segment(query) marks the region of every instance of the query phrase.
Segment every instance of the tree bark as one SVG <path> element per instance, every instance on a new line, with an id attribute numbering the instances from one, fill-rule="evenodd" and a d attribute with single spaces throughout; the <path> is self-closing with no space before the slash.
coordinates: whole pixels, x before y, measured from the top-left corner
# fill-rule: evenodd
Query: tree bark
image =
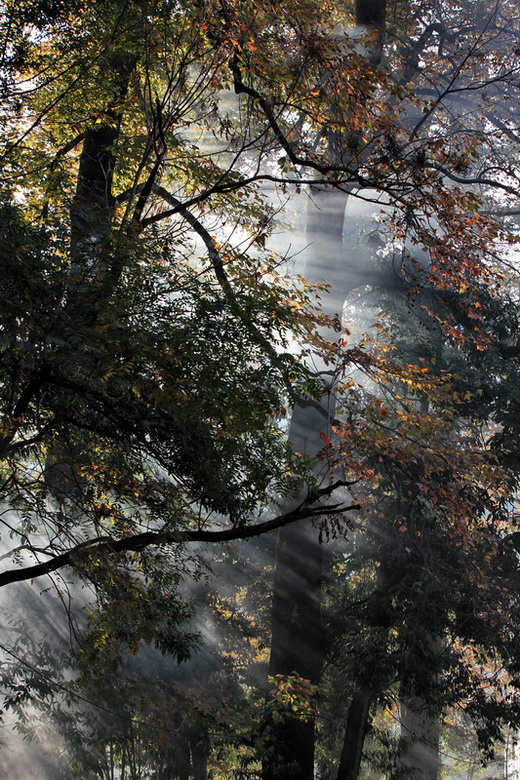
<path id="1" fill-rule="evenodd" d="M 349 709 L 340 762 L 337 776 L 337 780 L 354 780 L 358 777 L 362 755 L 364 741 L 368 728 L 370 707 L 374 693 L 366 686 L 359 686 L 354 693 Z"/>
<path id="2" fill-rule="evenodd" d="M 271 653 L 269 669 L 270 675 L 295 673 L 315 684 L 319 683 L 325 656 L 324 634 L 321 620 L 321 587 L 323 576 L 323 555 L 316 528 L 303 523 L 279 531 L 273 590 Z M 348 292 L 359 285 L 351 271 L 354 263 L 346 264 L 343 235 L 348 193 L 315 188 L 311 191 L 312 205 L 308 212 L 307 231 L 308 245 L 304 275 L 310 281 L 325 280 L 330 286 L 330 292 L 323 304 L 324 314 L 340 315 Z M 292 777 L 298 780 L 311 780 L 314 776 L 314 722 L 312 718 L 305 722 L 291 719 L 278 726 L 270 725 L 272 737 L 268 757 L 264 760 L 263 780 Z M 309 408 L 294 410 L 289 437 L 294 449 L 313 457 L 323 449 L 322 433 L 329 434 L 329 422 L 335 415 L 334 395 L 324 387 L 323 412 Z M 358 0 L 355 11 L 361 24 L 376 25 L 383 30 L 385 5 L 384 0 Z M 368 57 L 376 65 L 381 55 L 382 33 L 374 44 L 378 50 Z M 342 159 L 342 149 L 330 149 Z M 312 366 L 321 371 L 326 366 Z M 329 144 L 334 145 L 336 140 L 329 138 Z"/>
<path id="3" fill-rule="evenodd" d="M 114 171 L 116 160 L 114 145 L 119 137 L 122 118 L 121 103 L 127 94 L 130 77 L 138 59 L 132 55 L 118 54 L 112 59 L 111 76 L 115 76 L 114 93 L 112 101 L 105 111 L 105 122 L 92 126 L 86 130 L 79 162 L 76 190 L 71 209 L 71 249 L 73 257 L 96 246 L 102 238 L 106 238 L 112 219 L 114 204 L 112 188 Z"/>
<path id="4" fill-rule="evenodd" d="M 310 521 L 302 521 L 279 531 L 274 573 L 272 613 L 272 635 L 269 674 L 273 676 L 295 674 L 315 685 L 319 682 L 325 655 L 325 641 L 321 618 L 321 590 L 323 574 L 323 552 L 319 539 L 319 529 Z M 344 275 L 343 260 L 343 222 L 347 197 L 346 193 L 315 190 L 308 217 L 307 230 L 308 247 L 305 275 L 310 280 L 324 279 L 331 284 L 332 294 L 328 297 L 326 309 L 329 314 L 340 312 L 344 296 L 344 286 L 339 282 Z M 314 719 L 286 718 L 281 724 L 270 723 L 269 754 L 264 762 L 263 775 L 264 780 L 283 778 L 298 780 L 311 780 L 314 776 Z M 290 440 L 295 450 L 314 457 L 325 446 L 320 433 L 330 434 L 329 421 L 334 414 L 334 399 L 332 394 L 325 393 L 322 402 L 322 413 L 314 407 L 296 408 L 293 413 L 290 431 Z M 324 460 L 321 464 L 326 478 L 327 466 Z"/>
<path id="5" fill-rule="evenodd" d="M 190 738 L 192 765 L 193 780 L 208 780 L 209 741 L 206 733 L 201 730 Z"/>
<path id="6" fill-rule="evenodd" d="M 400 718 L 401 726 L 401 736 L 406 745 L 406 750 L 400 761 L 400 766 L 410 771 L 412 780 L 438 780 L 441 767 L 441 763 L 439 751 L 440 733 L 440 726 L 439 721 L 427 712 L 424 701 L 411 695 L 402 697 Z"/>
<path id="7" fill-rule="evenodd" d="M 323 553 L 316 528 L 306 522 L 279 530 L 273 589 L 271 653 L 269 668 L 270 676 L 295 673 L 315 684 L 319 683 L 326 652 L 324 633 L 321 618 L 321 588 L 323 576 Z M 324 280 L 330 285 L 330 293 L 323 305 L 324 313 L 340 315 L 348 292 L 356 286 L 345 259 L 343 233 L 348 192 L 316 188 L 310 192 L 314 203 L 309 211 L 307 223 L 308 245 L 304 275 L 309 281 Z M 263 767 L 263 780 L 282 778 L 298 780 L 314 780 L 314 718 L 304 721 L 289 718 L 279 725 L 270 724 L 271 737 L 268 754 Z M 289 438 L 295 450 L 314 457 L 323 449 L 322 433 L 329 435 L 329 421 L 334 417 L 335 405 L 333 392 L 324 386 L 323 413 L 311 408 L 295 408 L 292 419 Z M 381 57 L 386 6 L 384 0 L 356 0 L 356 23 L 371 29 L 378 29 L 380 34 L 375 36 L 371 51 L 365 50 L 366 61 L 377 66 Z M 345 151 L 338 146 L 338 140 L 331 136 L 328 142 L 332 155 L 343 161 Z M 322 371 L 326 366 L 313 366 Z"/>

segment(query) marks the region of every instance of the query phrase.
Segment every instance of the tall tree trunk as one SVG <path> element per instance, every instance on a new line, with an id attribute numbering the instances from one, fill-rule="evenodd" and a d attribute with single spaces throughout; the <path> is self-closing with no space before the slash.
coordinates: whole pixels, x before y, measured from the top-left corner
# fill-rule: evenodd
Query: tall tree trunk
<path id="1" fill-rule="evenodd" d="M 315 684 L 319 683 L 326 651 L 321 615 L 323 568 L 323 551 L 320 544 L 318 529 L 309 523 L 304 523 L 279 530 L 273 589 L 271 654 L 269 668 L 270 676 L 296 674 Z M 316 187 L 311 189 L 312 204 L 308 211 L 307 228 L 308 245 L 304 275 L 309 281 L 324 280 L 331 286 L 324 308 L 326 314 L 340 314 L 348 291 L 355 287 L 347 272 L 343 242 L 343 230 L 348 193 Z M 263 780 L 314 780 L 315 726 L 313 717 L 306 720 L 287 718 L 281 724 L 270 723 L 270 744 L 263 768 Z M 330 421 L 335 415 L 334 395 L 325 386 L 321 412 L 313 407 L 296 408 L 293 413 L 290 431 L 290 440 L 295 450 L 314 457 L 323 447 L 322 433 L 329 434 Z M 373 51 L 367 52 L 367 59 L 373 66 L 380 62 L 385 13 L 385 0 L 356 0 L 356 16 L 358 23 L 366 28 L 381 29 L 381 35 L 374 37 Z M 346 163 L 344 149 L 338 145 L 341 141 L 332 136 L 328 139 L 331 156 Z"/>
<path id="2" fill-rule="evenodd" d="M 323 573 L 323 551 L 318 538 L 319 531 L 310 521 L 282 529 L 278 534 L 273 592 L 271 653 L 269 668 L 269 675 L 297 675 L 314 684 L 319 682 L 325 654 L 325 645 L 321 617 L 321 589 Z M 308 279 L 326 279 L 332 286 L 332 294 L 327 302 L 328 313 L 340 312 L 344 294 L 342 290 L 338 297 L 338 284 L 343 272 L 343 222 L 347 195 L 343 193 L 315 190 L 307 221 L 307 235 L 308 245 L 305 274 Z M 269 756 L 264 761 L 263 780 L 279 778 L 310 780 L 314 777 L 314 719 L 287 718 L 281 723 L 271 723 Z M 322 402 L 322 412 L 312 407 L 296 408 L 293 413 L 290 431 L 291 443 L 295 450 L 314 457 L 324 446 L 320 433 L 330 433 L 329 420 L 334 414 L 334 397 L 325 392 Z"/>
<path id="3" fill-rule="evenodd" d="M 84 132 L 84 139 L 79 161 L 76 189 L 70 211 L 70 252 L 74 274 L 72 280 L 73 289 L 68 292 L 68 309 L 79 322 L 89 327 L 95 323 L 116 286 L 121 274 L 121 252 L 114 251 L 114 243 L 112 235 L 114 210 L 113 179 L 116 162 L 116 144 L 120 136 L 122 117 L 122 104 L 126 97 L 131 76 L 137 62 L 137 56 L 118 52 L 111 60 L 110 77 L 113 81 L 113 90 L 110 103 L 104 111 L 104 122 L 90 127 Z"/>
<path id="4" fill-rule="evenodd" d="M 208 768 L 209 750 L 210 748 L 207 733 L 201 730 L 191 737 L 190 741 L 192 761 L 192 772 L 193 780 L 208 780 Z"/>
<path id="5" fill-rule="evenodd" d="M 113 214 L 114 200 L 112 191 L 113 177 L 116 160 L 114 145 L 119 137 L 122 118 L 121 105 L 127 94 L 130 77 L 138 59 L 134 55 L 124 54 L 115 54 L 112 60 L 110 77 L 114 80 L 114 91 L 111 103 L 104 111 L 105 122 L 94 125 L 86 130 L 79 162 L 76 190 L 71 209 L 71 250 L 74 258 L 84 252 L 90 255 L 95 251 L 104 248 L 99 246 L 101 239 L 106 238 Z"/>
<path id="6" fill-rule="evenodd" d="M 114 287 L 120 272 L 119 262 L 113 256 L 110 235 L 114 203 L 112 188 L 116 159 L 114 145 L 119 138 L 122 119 L 121 104 L 127 93 L 130 78 L 137 61 L 135 55 L 123 54 L 114 54 L 111 64 L 111 76 L 114 80 L 114 90 L 111 101 L 104 113 L 106 120 L 103 124 L 94 125 L 85 131 L 78 169 L 76 189 L 70 210 L 70 252 L 73 272 L 65 299 L 65 307 L 80 328 L 94 325 Z M 83 447 L 77 442 L 60 442 L 48 451 L 44 478 L 47 486 L 58 501 L 62 504 L 74 494 L 82 494 L 85 484 L 74 465 Z"/>
<path id="7" fill-rule="evenodd" d="M 400 766 L 411 771 L 412 780 L 438 780 L 441 767 L 439 748 L 440 734 L 440 725 L 438 719 L 433 717 L 426 709 L 424 701 L 412 695 L 406 695 L 401 698 L 401 711 L 400 715 L 401 729 L 401 736 L 406 746 L 404 754 L 400 760 Z"/>
<path id="8" fill-rule="evenodd" d="M 405 679 L 401 684 L 401 705 L 400 710 L 401 738 L 406 747 L 405 751 L 400 760 L 401 766 L 413 772 L 412 780 L 439 780 L 441 765 L 440 750 L 440 720 L 429 712 L 423 699 L 416 695 L 413 684 Z M 442 652 L 444 644 L 441 636 L 429 635 L 427 645 L 433 656 Z M 429 403 L 422 399 L 420 408 L 422 414 L 427 414 L 429 410 Z M 427 670 L 431 675 L 436 674 Z M 440 345 L 439 351 L 443 349 Z"/>
<path id="9" fill-rule="evenodd" d="M 337 780 L 357 780 L 359 773 L 365 738 L 370 726 L 369 716 L 372 704 L 389 683 L 384 670 L 378 667 L 376 658 L 367 658 L 365 666 L 359 669 L 356 686 L 349 706 Z M 401 581 L 404 575 L 403 570 L 397 567 L 394 560 L 388 558 L 383 554 L 376 572 L 377 580 L 377 587 L 370 598 L 368 611 L 371 626 L 384 631 L 378 631 L 383 645 L 375 655 L 381 659 L 385 659 L 386 653 L 387 632 L 393 624 L 392 594 L 396 585 Z"/>
<path id="10" fill-rule="evenodd" d="M 373 691 L 367 686 L 359 686 L 355 691 L 349 708 L 337 780 L 356 780 L 358 776 L 360 767 L 365 736 L 368 729 L 370 707 L 373 697 Z"/>

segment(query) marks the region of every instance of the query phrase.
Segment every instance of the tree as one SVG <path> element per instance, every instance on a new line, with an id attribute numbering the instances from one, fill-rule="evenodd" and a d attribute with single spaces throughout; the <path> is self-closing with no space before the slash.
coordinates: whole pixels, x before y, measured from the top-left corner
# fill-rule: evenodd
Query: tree
<path id="1" fill-rule="evenodd" d="M 486 751 L 500 735 L 501 723 L 517 723 L 518 701 L 515 692 L 505 695 L 505 686 L 514 655 L 504 635 L 518 633 L 510 618 L 510 603 L 517 598 L 518 566 L 511 548 L 510 480 L 517 475 L 501 468 L 482 433 L 481 421 L 457 416 L 465 396 L 454 391 L 452 378 L 472 369 L 456 348 L 445 343 L 439 351 L 434 332 L 413 334 L 408 322 L 396 320 L 396 301 L 384 319 L 392 336 L 392 361 L 403 360 L 403 383 L 380 388 L 371 401 L 373 412 L 367 410 L 358 422 L 361 439 L 356 442 L 355 423 L 351 425 L 345 451 L 349 458 L 363 459 L 374 480 L 370 510 L 348 553 L 339 557 L 341 581 L 335 585 L 337 601 L 332 609 L 330 635 L 333 641 L 328 675 L 333 674 L 346 727 L 338 777 L 357 776 L 365 738 L 377 705 L 392 706 L 399 699 L 406 751 L 400 764 L 422 776 L 437 773 L 439 720 L 453 707 L 462 707 L 477 729 L 481 745 Z M 420 360 L 424 373 L 413 380 L 409 374 L 411 349 Z M 444 384 L 444 403 L 439 406 L 439 387 Z M 379 429 L 379 437 L 367 432 L 370 424 Z M 418 440 L 429 442 L 419 453 Z"/>
<path id="2" fill-rule="evenodd" d="M 283 493 L 293 491 L 293 480 L 282 476 L 292 462 L 276 419 L 283 395 L 306 389 L 310 377 L 290 354 L 276 351 L 288 329 L 313 332 L 308 291 L 295 288 L 276 271 L 276 259 L 267 254 L 262 271 L 256 252 L 249 257 L 229 244 L 223 249 L 183 201 L 158 183 L 160 174 L 191 194 L 192 207 L 214 197 L 213 218 L 227 213 L 232 224 L 248 223 L 255 238 L 254 220 L 266 230 L 269 216 L 256 189 L 249 189 L 240 210 L 224 193 L 247 188 L 222 151 L 220 167 L 181 132 L 216 94 L 220 69 L 229 72 L 227 38 L 217 48 L 197 5 L 135 7 L 116 5 L 103 9 L 94 6 L 79 19 L 76 7 L 61 15 L 10 7 L 5 22 L 8 37 L 5 103 L 18 110 L 4 137 L 6 204 L 3 210 L 5 289 L 13 288 L 14 295 L 3 294 L 5 434 L 2 445 L 6 465 L 4 495 L 11 506 L 35 513 L 50 530 L 49 560 L 23 570 L 2 573 L 2 584 L 59 569 L 84 549 L 107 548 L 106 528 L 115 528 L 111 550 L 139 550 L 151 543 L 205 539 L 207 532 L 196 505 L 228 518 L 235 529 L 214 540 L 250 535 L 251 529 L 237 530 L 265 497 L 270 483 Z M 205 243 L 210 265 L 189 257 L 190 234 Z M 295 515 L 274 524 L 316 512 L 313 493 Z M 74 54 L 78 37 L 87 40 L 91 51 L 85 61 Z M 210 109 L 200 126 L 223 132 Z M 79 101 L 86 91 L 96 99 L 84 113 Z M 191 518 L 195 525 L 180 532 L 176 517 Z M 141 534 L 145 506 L 151 523 L 148 537 Z M 153 213 L 164 200 L 170 207 L 163 214 Z M 19 46 L 20 65 L 9 48 Z M 79 524 L 86 539 L 73 538 Z M 48 167 L 49 148 L 57 151 Z M 30 539 L 23 538 L 22 547 L 31 549 Z M 197 72 L 200 62 L 210 71 Z M 166 51 L 162 41 L 171 34 Z"/>
<path id="3" fill-rule="evenodd" d="M 103 614 L 119 641 L 133 647 L 140 637 L 184 658 L 183 599 L 173 598 L 182 564 L 175 555 L 182 543 L 244 539 L 304 520 L 290 541 L 282 537 L 274 602 L 281 625 L 288 606 L 284 585 L 289 583 L 308 619 L 291 623 L 301 642 L 274 629 L 272 672 L 319 682 L 325 650 L 320 615 L 322 551 L 311 521 L 346 513 L 357 506 L 344 489 L 367 477 L 366 464 L 352 457 L 348 444 L 377 452 L 381 406 L 354 394 L 342 375 L 358 365 L 376 381 L 417 381 L 423 366 L 408 369 L 382 361 L 369 345 L 349 347 L 338 318 L 345 292 L 360 284 L 388 285 L 390 263 L 422 322 L 434 322 L 464 351 L 508 353 L 513 361 L 517 344 L 488 333 L 480 313 L 499 299 L 496 264 L 511 236 L 489 211 L 514 208 L 518 175 L 513 163 L 517 23 L 506 3 L 497 8 L 419 3 L 391 19 L 383 4 L 360 2 L 350 10 L 334 2 L 114 2 L 106 4 L 6 3 L 3 21 L 2 95 L 3 235 L 2 317 L 3 501 L 10 511 L 1 517 L 13 539 L 13 563 L 0 576 L 2 586 L 72 567 L 95 585 Z M 322 221 L 330 225 L 330 266 L 316 272 L 317 255 L 308 262 L 313 284 L 286 276 L 267 242 L 274 212 L 261 188 L 267 181 L 285 191 L 309 186 L 315 205 L 308 236 L 324 240 Z M 341 254 L 344 201 L 367 198 L 388 213 L 385 224 L 373 228 L 373 241 L 391 232 L 390 249 L 368 274 L 346 263 L 351 278 L 345 279 Z M 275 733 L 265 776 L 291 765 L 301 777 L 313 776 L 313 722 L 294 719 L 292 746 L 285 730 Z M 279 419 L 293 406 L 293 426 L 307 429 L 289 448 Z M 314 306 L 318 275 L 332 287 L 323 313 Z M 333 424 L 344 443 L 340 462 L 334 461 Z M 293 502 L 266 516 L 276 495 Z M 338 397 L 347 411 L 346 423 L 333 412 Z M 409 458 L 421 458 L 421 443 L 414 438 Z M 349 19 L 371 28 L 348 34 Z M 439 459 L 445 445 L 431 422 Z M 435 388 L 435 403 L 446 402 L 446 387 Z M 291 352 L 290 339 L 300 343 L 303 356 Z M 303 545 L 307 560 L 293 554 Z"/>
<path id="4" fill-rule="evenodd" d="M 410 167 L 399 171 L 410 190 L 420 195 L 414 206 L 410 200 L 401 221 L 400 236 L 402 241 L 423 245 L 425 254 L 414 257 L 409 243 L 386 255 L 388 264 L 360 270 L 359 251 L 357 268 L 350 269 L 348 259 L 342 261 L 342 233 L 357 230 L 343 224 L 342 203 L 334 208 L 326 248 L 335 258 L 324 274 L 331 280 L 336 311 L 340 312 L 342 300 L 353 286 L 370 284 L 387 288 L 408 287 L 411 304 L 423 319 L 428 314 L 452 327 L 450 310 L 441 302 L 461 289 L 476 291 L 468 282 L 468 261 L 474 274 L 483 272 L 482 260 L 488 251 L 491 234 L 477 215 L 467 199 L 476 197 L 475 193 L 447 187 L 446 179 L 463 180 L 456 170 L 458 164 L 452 154 L 460 142 L 465 149 L 467 168 L 471 168 L 470 157 L 478 160 L 477 145 L 471 153 L 462 137 L 476 135 L 469 114 L 462 118 L 452 107 L 454 97 L 460 90 L 472 105 L 472 68 L 466 69 L 475 52 L 487 46 L 480 21 L 459 17 L 436 19 L 437 8 L 428 7 L 432 17 L 417 19 L 418 31 L 406 39 L 401 29 L 388 24 L 386 49 L 396 75 L 395 80 L 387 78 L 388 70 L 379 67 L 384 30 L 384 9 L 371 4 L 368 10 L 360 3 L 357 7 L 358 20 L 368 20 L 378 30 L 365 50 L 358 51 L 357 73 L 363 72 L 367 82 L 371 79 L 378 101 L 386 91 L 388 101 L 383 118 L 378 111 L 379 105 L 373 95 L 366 96 L 363 118 L 345 102 L 341 109 L 342 133 L 325 133 L 329 156 L 341 160 L 349 172 L 362 170 L 366 177 L 357 194 L 368 199 L 379 200 L 369 189 L 370 162 L 376 162 L 378 176 L 387 163 L 391 168 L 383 186 L 393 203 L 407 199 L 402 190 L 396 197 L 394 177 L 398 171 L 391 158 L 406 160 Z M 271 665 L 286 674 L 291 670 L 311 679 L 315 684 L 319 679 L 325 651 L 320 623 L 320 593 L 323 576 L 322 555 L 317 533 L 295 529 L 282 531 L 273 624 L 275 646 Z M 286 723 L 279 728 L 282 745 L 278 747 L 278 755 L 285 755 L 285 768 L 268 769 L 266 777 L 293 770 L 296 777 L 311 777 L 313 772 L 313 723 Z M 332 383 L 324 388 L 325 399 L 321 424 L 316 413 L 293 416 L 295 431 L 298 424 L 305 435 L 294 434 L 295 446 L 301 448 L 302 439 L 330 464 L 333 460 L 330 437 L 336 397 L 343 392 Z M 363 736 L 368 707 L 366 686 L 358 691 L 351 729 L 358 732 L 345 753 L 360 756 L 359 741 Z M 319 246 L 322 241 L 327 210 L 325 206 L 317 231 L 310 221 L 309 241 Z M 457 28 L 463 20 L 475 34 L 467 49 L 461 46 Z M 421 107 L 421 95 L 432 95 L 431 72 L 448 85 Z M 446 74 L 446 35 L 459 49 L 451 56 L 450 75 Z M 416 301 L 420 288 L 429 285 L 436 309 L 431 313 L 431 301 Z M 481 234 L 474 244 L 476 252 L 469 257 L 466 244 L 470 235 Z M 460 206 L 478 219 L 463 217 L 464 228 L 455 213 Z M 461 339 L 478 336 L 478 328 L 470 322 L 471 330 L 459 333 Z M 373 426 L 367 430 L 367 451 L 375 447 Z M 382 231 L 373 223 L 370 234 L 383 245 Z M 431 160 L 442 147 L 447 158 L 440 165 Z M 344 365 L 339 358 L 329 376 L 339 376 Z M 445 178 L 430 177 L 428 159 Z M 440 126 L 450 141 L 445 145 L 439 138 Z M 470 301 L 455 296 L 459 305 L 465 310 Z M 467 176 L 467 183 L 477 183 L 479 176 Z M 476 88 L 483 89 L 488 80 L 484 76 Z M 398 116 L 388 116 L 396 102 Z M 428 70 L 418 64 L 421 57 L 428 63 Z M 397 97 L 395 91 L 406 88 L 409 104 L 402 91 Z M 351 415 L 355 405 L 350 399 L 347 405 Z M 373 128 L 382 135 L 376 138 L 370 133 Z M 343 189 L 347 192 L 353 188 L 343 181 Z M 384 153 L 378 144 L 382 137 L 385 145 Z M 351 428 L 336 422 L 338 430 Z M 354 760 L 352 772 L 355 778 L 357 770 Z M 394 39 L 399 40 L 400 46 L 393 48 Z M 349 466 L 354 461 L 351 454 L 347 460 Z M 288 733 L 295 736 L 290 746 Z M 350 476 L 356 478 L 355 470 L 350 469 Z M 383 198 L 382 206 L 387 206 L 388 199 Z M 342 262 L 348 267 L 339 272 Z M 310 670 L 311 658 L 317 659 Z M 377 117 L 367 116 L 373 110 Z M 348 366 L 351 352 L 345 359 Z M 496 115 L 489 121 L 498 122 Z"/>

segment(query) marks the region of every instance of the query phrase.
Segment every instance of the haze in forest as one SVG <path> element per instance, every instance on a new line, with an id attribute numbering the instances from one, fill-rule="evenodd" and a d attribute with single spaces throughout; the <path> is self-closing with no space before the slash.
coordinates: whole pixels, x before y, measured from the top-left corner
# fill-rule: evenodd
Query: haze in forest
<path id="1" fill-rule="evenodd" d="M 514 3 L 356 0 L 347 4 L 329 0 L 104 0 L 6 1 L 0 13 L 0 364 L 1 726 L 0 772 L 11 778 L 134 780 L 508 780 L 517 774 L 516 739 L 520 723 L 518 634 L 519 550 L 516 504 L 518 469 L 518 158 L 519 16 Z"/>

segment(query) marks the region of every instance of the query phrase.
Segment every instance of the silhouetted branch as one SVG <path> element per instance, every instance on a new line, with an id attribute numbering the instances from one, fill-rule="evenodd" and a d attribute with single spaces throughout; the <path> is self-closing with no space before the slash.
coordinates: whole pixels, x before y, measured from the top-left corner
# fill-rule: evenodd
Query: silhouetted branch
<path id="1" fill-rule="evenodd" d="M 249 526 L 243 525 L 219 531 L 207 531 L 202 529 L 181 531 L 165 529 L 158 531 L 149 531 L 115 540 L 111 536 L 97 537 L 80 543 L 71 549 L 44 562 L 34 565 L 16 569 L 9 569 L 0 573 L 0 587 L 16 582 L 27 581 L 59 570 L 65 567 L 81 567 L 82 557 L 102 552 L 117 553 L 143 550 L 153 545 L 184 544 L 189 542 L 218 543 L 243 540 L 260 536 L 301 520 L 319 518 L 333 514 L 339 514 L 349 511 L 362 509 L 359 504 L 346 505 L 342 503 L 312 507 L 320 500 L 330 495 L 340 487 L 347 487 L 355 483 L 339 480 L 324 488 L 311 492 L 295 509 L 264 522 Z"/>

